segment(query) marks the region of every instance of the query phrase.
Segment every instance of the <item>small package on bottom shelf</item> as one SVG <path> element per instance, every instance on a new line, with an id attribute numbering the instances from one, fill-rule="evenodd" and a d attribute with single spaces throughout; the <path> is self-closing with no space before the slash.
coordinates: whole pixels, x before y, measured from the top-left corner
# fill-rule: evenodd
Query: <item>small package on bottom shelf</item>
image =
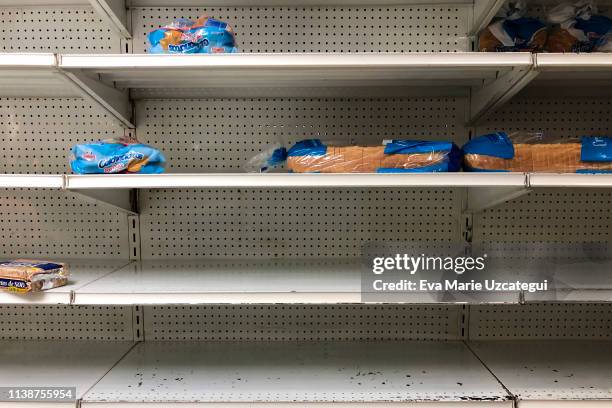
<path id="1" fill-rule="evenodd" d="M 381 146 L 337 146 L 325 144 L 318 139 L 309 139 L 297 143 L 289 149 L 278 147 L 267 153 L 256 155 L 247 166 L 247 170 L 263 171 L 286 162 L 286 167 L 290 172 L 301 173 L 389 173 L 412 172 L 440 172 L 459 171 L 461 164 L 461 152 L 452 142 L 439 141 L 392 140 L 384 142 Z"/>
<path id="2" fill-rule="evenodd" d="M 547 19 L 549 23 L 553 24 L 546 43 L 545 50 L 549 52 L 609 52 L 612 46 L 608 41 L 610 33 L 612 29 L 612 20 L 604 15 L 600 15 L 595 4 L 591 1 L 581 1 L 574 3 L 563 3 L 553 8 L 549 11 Z"/>
<path id="3" fill-rule="evenodd" d="M 139 143 L 136 139 L 124 138 L 76 145 L 72 148 L 70 165 L 73 171 L 78 174 L 104 174 L 127 173 L 157 174 L 164 172 L 165 163 L 165 159 L 162 153 L 153 147 Z"/>
<path id="4" fill-rule="evenodd" d="M 612 138 L 584 136 L 580 139 L 546 141 L 541 136 L 517 135 L 510 137 L 505 132 L 497 132 L 478 137 L 470 141 L 463 146 L 465 171 L 516 172 L 582 173 L 605 173 L 612 172 Z"/>
<path id="5" fill-rule="evenodd" d="M 547 37 L 547 28 L 545 24 L 538 19 L 524 16 L 526 12 L 526 5 L 524 1 L 508 1 L 500 10 L 490 25 L 480 32 L 479 37 L 478 51 L 487 52 L 519 52 L 523 51 L 538 52 L 543 50 Z"/>
<path id="6" fill-rule="evenodd" d="M 65 285 L 68 279 L 69 273 L 67 265 L 63 263 L 49 262 L 43 261 L 19 259 L 14 261 L 0 262 L 0 289 L 20 293 L 41 291 Z"/>

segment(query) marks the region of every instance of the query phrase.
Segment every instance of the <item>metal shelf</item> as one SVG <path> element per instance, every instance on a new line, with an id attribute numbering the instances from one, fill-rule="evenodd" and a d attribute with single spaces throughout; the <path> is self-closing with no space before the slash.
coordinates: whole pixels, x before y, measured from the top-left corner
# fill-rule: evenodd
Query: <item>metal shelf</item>
<path id="1" fill-rule="evenodd" d="M 612 188 L 612 174 L 563 174 L 531 173 L 529 176 L 529 185 L 534 188 L 545 187 L 557 187 L 580 188 Z"/>
<path id="2" fill-rule="evenodd" d="M 612 341 L 588 341 L 555 339 L 542 341 L 534 340 L 471 342 L 471 347 L 484 363 L 518 400 L 518 407 L 529 408 L 540 408 L 556 406 L 582 407 L 597 406 L 609 406 L 609 401 L 612 397 Z"/>
<path id="3" fill-rule="evenodd" d="M 50 341 L 0 340 L 0 361 L 2 361 L 2 370 L 0 370 L 0 384 L 4 387 L 76 387 L 76 397 L 74 401 L 58 402 L 0 402 L 0 407 L 6 408 L 31 407 L 62 408 L 76 408 L 78 399 L 88 390 L 124 356 L 134 346 L 131 342 L 76 341 L 72 340 Z"/>
<path id="4" fill-rule="evenodd" d="M 612 174 L 536 174 L 514 173 L 456 173 L 375 174 L 371 173 L 332 174 L 252 173 L 171 173 L 154 175 L 138 174 L 106 175 L 0 175 L 0 188 L 55 188 L 75 192 L 101 203 L 106 204 L 129 213 L 135 213 L 129 189 L 212 188 L 386 188 L 403 187 L 426 188 L 467 188 L 467 197 L 466 211 L 478 212 L 528 193 L 531 189 L 542 187 L 593 188 L 612 188 Z"/>
<path id="5" fill-rule="evenodd" d="M 111 85 L 107 85 L 95 79 L 76 72 L 66 72 L 59 67 L 59 55 L 50 53 L 42 54 L 0 53 L 0 97 L 81 97 L 91 103 L 101 111 L 109 115 L 111 119 L 120 125 L 130 128 L 135 127 L 131 122 L 131 109 L 127 92 L 121 91 Z"/>
<path id="6" fill-rule="evenodd" d="M 352 259 L 276 260 L 202 260 L 184 261 L 178 260 L 146 261 L 140 264 L 133 264 L 77 290 L 74 296 L 74 305 L 147 305 L 214 304 L 268 304 L 272 303 L 297 304 L 395 303 L 424 304 L 491 303 L 520 303 L 520 293 L 487 293 L 431 292 L 421 291 L 382 297 L 362 294 L 362 276 L 369 276 L 362 259 Z M 454 279 L 459 277 L 430 271 L 425 277 L 431 281 L 440 281 L 445 278 Z M 422 274 L 413 279 L 425 278 Z M 511 278 L 517 278 L 514 272 Z"/>
<path id="7" fill-rule="evenodd" d="M 218 260 L 214 259 L 146 261 L 132 264 L 76 289 L 72 303 L 80 305 L 119 305 L 242 304 L 306 303 L 327 304 L 361 303 L 454 304 L 516 304 L 524 302 L 612 302 L 612 261 L 608 250 L 558 245 L 552 248 L 532 244 L 528 246 L 517 246 L 514 250 L 472 247 L 474 256 L 486 255 L 486 267 L 483 272 L 473 271 L 458 275 L 452 272 L 436 271 L 418 272 L 414 275 L 388 272 L 383 276 L 374 276 L 366 257 L 358 259 L 267 259 Z M 375 278 L 391 282 L 407 279 L 416 282 L 424 278 L 431 282 L 441 282 L 448 280 L 462 282 L 483 281 L 536 283 L 548 281 L 547 291 L 510 290 L 487 289 L 480 291 L 415 291 L 395 293 L 376 294 L 370 285 Z M 465 249 L 448 246 L 417 248 L 408 243 L 397 245 L 397 253 L 451 256 L 455 252 L 464 254 Z"/>
<path id="8" fill-rule="evenodd" d="M 66 175 L 66 189 L 85 189 L 114 188 L 119 189 L 142 188 L 301 188 L 308 187 L 315 188 L 338 187 L 494 187 L 498 186 L 513 187 L 525 186 L 525 174 L 521 173 L 408 173 L 386 174 L 364 173 L 321 174 L 269 173 L 262 174 L 252 173 L 170 173 L 155 175 L 134 174 L 126 175 Z"/>
<path id="9" fill-rule="evenodd" d="M 262 404 L 307 403 L 322 407 L 345 402 L 351 406 L 369 406 L 373 403 L 400 403 L 404 407 L 413 407 L 425 402 L 434 407 L 446 406 L 512 407 L 512 401 L 508 400 L 506 391 L 461 342 L 228 342 L 141 342 L 84 396 L 81 406 L 101 408 L 141 405 L 148 407 L 177 407 L 189 402 L 189 406 L 232 406 L 257 403 Z"/>
<path id="10" fill-rule="evenodd" d="M 97 76 L 105 83 L 112 83 L 121 88 L 158 90 L 153 94 L 156 98 L 186 97 L 185 92 L 196 89 L 200 97 L 250 97 L 307 96 L 312 97 L 354 95 L 355 90 L 377 93 L 400 92 L 406 94 L 437 89 L 443 94 L 454 93 L 457 89 L 472 90 L 475 94 L 471 108 L 470 120 L 474 121 L 492 111 L 518 91 L 517 85 L 522 84 L 530 74 L 533 61 L 530 53 L 487 54 L 482 53 L 287 53 L 261 54 L 165 55 L 60 55 L 60 67 L 67 72 L 80 73 L 88 77 Z"/>
<path id="11" fill-rule="evenodd" d="M 23 174 L 0 174 L 0 188 L 41 188 L 60 189 L 64 187 L 64 179 L 62 175 L 45 175 Z"/>
<path id="12" fill-rule="evenodd" d="M 108 260 L 93 261 L 79 260 L 64 260 L 68 265 L 71 274 L 67 285 L 60 287 L 36 293 L 28 293 L 22 294 L 0 291 L 0 304 L 21 304 L 25 305 L 38 304 L 45 304 L 49 305 L 56 304 L 73 304 L 74 292 L 80 288 L 103 277 L 108 274 L 126 266 L 127 262 Z"/>
<path id="13" fill-rule="evenodd" d="M 594 97 L 612 97 L 612 55 L 605 53 L 585 53 L 581 54 L 571 53 L 543 53 L 534 55 L 534 72 L 538 74 L 525 94 L 532 95 L 545 95 L 549 93 L 560 96 L 573 97 L 579 96 Z M 563 86 L 559 86 L 562 82 Z"/>

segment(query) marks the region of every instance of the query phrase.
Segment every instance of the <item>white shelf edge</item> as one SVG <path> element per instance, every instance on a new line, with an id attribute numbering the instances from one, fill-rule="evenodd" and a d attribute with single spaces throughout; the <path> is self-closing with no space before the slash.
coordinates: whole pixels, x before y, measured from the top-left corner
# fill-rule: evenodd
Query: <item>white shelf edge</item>
<path id="1" fill-rule="evenodd" d="M 94 402 L 82 401 L 80 406 L 84 408 L 195 408 L 263 408 L 267 407 L 276 408 L 336 408 L 340 406 L 343 408 L 359 408 L 378 407 L 382 408 L 391 406 L 399 408 L 459 408 L 463 407 L 476 408 L 510 408 L 514 406 L 512 401 L 475 401 L 443 401 L 439 402 L 433 401 L 393 402 L 343 402 L 339 403 L 331 402 L 255 402 L 251 403 L 231 402 L 118 402 Z M 21 408 L 13 406 L 9 408 Z"/>
<path id="2" fill-rule="evenodd" d="M 189 293 L 80 293 L 76 291 L 73 305 L 193 305 L 216 304 L 272 304 L 276 303 L 291 304 L 351 304 L 362 303 L 360 292 L 346 293 L 321 292 L 317 293 L 295 292 L 276 293 L 272 292 L 252 293 L 224 292 Z"/>
<path id="3" fill-rule="evenodd" d="M 39 188 L 60 189 L 64 187 L 64 179 L 62 175 L 40 175 L 22 174 L 24 175 L 16 174 L 0 174 L 0 188 Z"/>
<path id="4" fill-rule="evenodd" d="M 418 69 L 439 68 L 453 69 L 459 72 L 467 68 L 510 68 L 517 67 L 530 68 L 533 64 L 530 53 L 492 53 L 467 52 L 463 53 L 252 53 L 188 55 L 119 54 L 61 54 L 59 64 L 61 69 L 86 69 L 97 70 L 122 69 L 199 68 L 229 68 L 234 67 L 247 69 L 254 68 L 305 68 L 309 69 L 320 68 L 387 68 Z"/>
<path id="5" fill-rule="evenodd" d="M 612 188 L 612 174 L 579 174 L 569 173 L 565 174 L 541 173 L 529 173 L 529 186 L 533 188 L 544 187 L 565 187 L 588 188 Z"/>
<path id="6" fill-rule="evenodd" d="M 583 69 L 612 69 L 612 55 L 608 53 L 536 53 L 534 56 L 534 68 L 539 71 L 575 71 Z"/>
<path id="7" fill-rule="evenodd" d="M 525 183 L 525 175 L 521 173 L 409 173 L 387 174 L 366 173 L 332 174 L 269 173 L 265 174 L 245 173 L 163 174 L 155 175 L 145 175 L 141 174 L 127 175 L 66 175 L 66 188 L 70 189 L 125 188 L 299 188 L 310 187 L 314 188 L 337 187 L 486 187 L 509 186 L 522 187 Z"/>
<path id="8" fill-rule="evenodd" d="M 608 400 L 599 400 L 595 399 L 589 400 L 540 400 L 537 401 L 533 400 L 524 400 L 518 399 L 517 404 L 517 408 L 610 408 L 612 405 L 612 401 Z"/>
<path id="9" fill-rule="evenodd" d="M 46 69 L 55 68 L 57 65 L 57 59 L 56 54 L 50 53 L 0 53 L 0 69 L 15 68 L 35 68 Z"/>

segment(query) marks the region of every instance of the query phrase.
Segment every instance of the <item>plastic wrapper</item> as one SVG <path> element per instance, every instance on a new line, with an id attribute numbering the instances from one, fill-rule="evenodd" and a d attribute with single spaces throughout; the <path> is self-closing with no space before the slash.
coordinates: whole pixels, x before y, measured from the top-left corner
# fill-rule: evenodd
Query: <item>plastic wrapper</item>
<path id="1" fill-rule="evenodd" d="M 286 151 L 285 163 L 288 171 L 298 173 L 377 173 L 422 172 L 436 172 L 459 171 L 461 164 L 461 152 L 452 142 L 436 141 L 391 140 L 379 146 L 338 146 L 325 144 L 318 139 L 309 139 L 297 143 Z M 276 148 L 277 157 L 274 163 L 280 164 L 280 149 Z M 262 162 L 260 157 L 257 162 Z"/>
<path id="2" fill-rule="evenodd" d="M 479 50 L 487 52 L 518 52 L 523 51 L 538 52 L 543 50 L 547 40 L 547 28 L 545 24 L 537 18 L 525 17 L 526 7 L 524 1 L 512 1 L 506 3 L 500 10 L 489 26 L 482 31 L 479 35 Z"/>
<path id="3" fill-rule="evenodd" d="M 63 263 L 41 261 L 20 259 L 12 261 L 0 262 L 0 289 L 12 292 L 16 292 L 20 293 L 41 291 L 65 285 L 68 281 L 69 273 L 67 265 Z"/>
<path id="4" fill-rule="evenodd" d="M 178 19 L 172 23 L 149 33 L 148 38 L 150 45 L 149 52 L 153 54 L 163 54 L 167 53 L 171 54 L 232 53 L 237 52 L 233 30 L 227 23 L 206 16 L 202 16 L 195 21 L 188 19 Z"/>
<path id="5" fill-rule="evenodd" d="M 79 144 L 72 147 L 70 164 L 73 171 L 78 174 L 103 174 L 126 173 L 158 174 L 164 171 L 165 163 L 165 159 L 162 153 L 153 147 L 140 143 L 134 139 L 115 139 L 85 144 Z"/>
<path id="6" fill-rule="evenodd" d="M 547 15 L 548 22 L 553 25 L 551 29 L 544 49 L 549 52 L 608 52 L 611 47 L 608 41 L 612 27 L 612 20 L 604 15 L 600 15 L 595 4 L 591 1 L 581 1 L 574 3 L 563 3 L 551 9 Z"/>
<path id="7" fill-rule="evenodd" d="M 511 137 L 503 132 L 496 132 L 478 137 L 470 141 L 463 146 L 465 171 L 504 172 L 538 172 L 561 173 L 612 173 L 612 137 L 584 136 L 580 139 L 560 140 L 547 140 L 540 136 L 517 134 Z"/>

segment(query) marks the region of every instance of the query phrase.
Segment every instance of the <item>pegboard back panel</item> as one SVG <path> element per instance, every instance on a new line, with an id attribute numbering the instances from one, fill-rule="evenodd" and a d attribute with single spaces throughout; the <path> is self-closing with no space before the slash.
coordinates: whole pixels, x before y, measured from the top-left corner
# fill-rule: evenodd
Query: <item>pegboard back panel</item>
<path id="1" fill-rule="evenodd" d="M 452 189 L 353 189 L 324 190 L 300 189 L 208 190 L 149 190 L 141 192 L 141 238 L 143 259 L 188 258 L 259 258 L 360 257 L 364 244 L 415 241 L 437 243 L 458 242 L 460 235 L 458 221 L 461 205 L 460 195 Z"/>
<path id="2" fill-rule="evenodd" d="M 536 244 L 541 242 L 548 243 L 568 243 L 597 242 L 604 243 L 612 241 L 612 216 L 609 211 L 612 200 L 612 191 L 601 189 L 547 189 L 536 189 L 527 195 L 494 208 L 484 211 L 476 216 L 474 222 L 474 242 L 504 242 L 522 244 L 529 242 Z"/>
<path id="3" fill-rule="evenodd" d="M 30 7 L 0 7 L 0 20 L 2 20 L 2 30 L 0 30 L 0 52 L 57 52 L 77 54 L 82 53 L 121 53 L 121 42 L 119 36 L 112 31 L 89 6 L 71 5 L 72 6 Z"/>
<path id="4" fill-rule="evenodd" d="M 396 241 L 455 242 L 461 238 L 457 222 L 462 202 L 457 191 L 450 189 L 290 189 L 278 190 L 194 189 L 188 190 L 143 190 L 140 197 L 143 258 L 310 257 L 330 257 L 361 256 L 361 246 L 368 242 Z M 168 172 L 242 172 L 245 162 L 254 155 L 278 142 L 290 144 L 305 138 L 317 138 L 345 143 L 379 144 L 389 138 L 422 138 L 463 140 L 463 98 L 293 99 L 144 100 L 137 103 L 138 138 L 163 150 L 169 162 Z"/>
<path id="5" fill-rule="evenodd" d="M 0 340 L 92 340 L 115 341 L 131 341 L 135 339 L 132 330 L 132 307 L 106 306 L 59 306 L 0 305 L 0 316 L 4 322 L 12 322 L 13 323 L 0 325 Z"/>
<path id="6" fill-rule="evenodd" d="M 497 111 L 492 114 L 481 124 L 475 130 L 475 135 L 481 135 L 494 131 L 503 130 L 511 135 L 517 132 L 543 132 L 545 137 L 559 139 L 575 138 L 585 135 L 609 135 L 612 127 L 612 99 L 595 97 L 568 97 L 560 98 L 549 96 L 533 97 L 528 94 L 513 99 Z"/>
<path id="7" fill-rule="evenodd" d="M 540 339 L 594 339 L 609 340 L 612 336 L 612 304 L 608 303 L 601 304 L 591 303 L 538 303 L 522 305 L 478 305 L 469 307 L 469 339 L 474 340 Z"/>
<path id="8" fill-rule="evenodd" d="M 49 190 L 4 189 L 0 191 L 0 213 L 2 217 L 0 224 L 0 257 L 12 258 L 19 257 L 33 257 L 58 259 L 65 258 L 81 258 L 92 259 L 96 258 L 129 259 L 127 215 L 85 200 L 71 193 Z"/>
<path id="9" fill-rule="evenodd" d="M 179 17 L 194 19 L 201 15 L 207 15 L 224 21 L 232 25 L 240 52 L 446 52 L 469 51 L 466 35 L 472 6 L 468 4 L 446 5 L 381 6 L 275 7 L 210 7 L 206 8 L 190 7 L 143 8 L 137 7 L 131 9 L 134 38 L 133 43 L 134 54 L 146 52 L 148 47 L 147 34 L 151 31 L 167 24 Z"/>
<path id="10" fill-rule="evenodd" d="M 160 341 L 198 340 L 209 341 L 255 341 L 259 340 L 274 341 L 319 340 L 455 340 L 460 338 L 459 322 L 462 308 L 458 306 L 361 305 L 327 305 L 323 306 L 303 305 L 221 305 L 217 306 L 156 306 L 144 308 L 145 341 Z"/>
<path id="11" fill-rule="evenodd" d="M 349 144 L 354 143 L 380 144 L 384 139 L 397 138 L 451 140 L 461 143 L 466 139 L 466 133 L 463 124 L 466 100 L 462 98 L 393 98 L 355 99 L 331 98 L 327 99 L 257 98 L 253 99 L 150 100 L 136 102 L 137 135 L 141 141 L 150 143 L 162 149 L 168 160 L 168 172 L 242 172 L 245 162 L 257 153 L 277 143 L 291 144 L 299 140 L 315 138 Z"/>
<path id="12" fill-rule="evenodd" d="M 1 98 L 0 103 L 0 172 L 11 174 L 46 174 L 69 173 L 69 155 L 71 146 L 88 141 L 117 137 L 123 134 L 123 130 L 113 124 L 108 117 L 83 100 L 71 98 Z"/>
<path id="13" fill-rule="evenodd" d="M 612 192 L 607 189 L 537 189 L 527 195 L 478 214 L 474 220 L 474 242 L 514 242 L 518 243 L 533 242 L 612 242 L 612 217 L 609 210 L 612 202 Z M 576 138 L 585 135 L 610 135 L 612 127 L 612 99 L 606 98 L 581 97 L 561 98 L 549 96 L 534 97 L 528 95 L 516 98 L 492 115 L 480 126 L 476 129 L 475 135 L 479 135 L 494 131 L 503 130 L 510 134 L 517 132 L 543 132 L 546 138 L 561 139 Z"/>

